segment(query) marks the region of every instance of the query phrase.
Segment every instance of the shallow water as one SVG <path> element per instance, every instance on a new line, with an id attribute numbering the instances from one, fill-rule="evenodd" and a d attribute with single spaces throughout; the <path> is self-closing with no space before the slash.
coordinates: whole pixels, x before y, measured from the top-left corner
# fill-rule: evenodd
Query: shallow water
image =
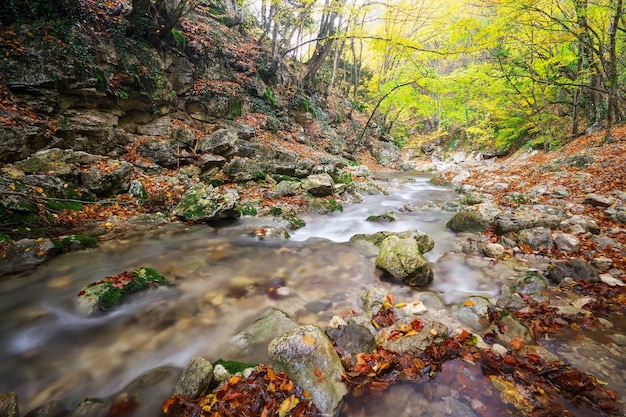
<path id="1" fill-rule="evenodd" d="M 469 294 L 497 295 L 506 274 L 486 261 L 470 260 L 458 255 L 444 255 L 453 245 L 454 235 L 444 228 L 453 213 L 442 211 L 439 206 L 457 196 L 448 188 L 433 186 L 426 175 L 394 174 L 380 179 L 390 194 L 386 196 L 365 196 L 362 203 L 344 207 L 344 212 L 321 216 L 305 216 L 307 226 L 295 232 L 290 240 L 260 240 L 244 235 L 245 226 L 271 223 L 270 219 L 243 219 L 228 227 L 217 229 L 179 224 L 156 226 L 149 231 L 137 231 L 119 239 L 103 242 L 99 248 L 60 256 L 41 268 L 0 282 L 0 392 L 17 392 L 22 413 L 52 400 L 60 400 L 70 408 L 86 397 L 104 397 L 114 394 L 146 370 L 165 365 L 183 367 L 192 356 L 201 355 L 210 360 L 221 358 L 266 361 L 266 351 L 247 352 L 247 357 L 228 358 L 229 340 L 236 332 L 259 316 L 268 307 L 279 307 L 298 322 L 325 325 L 333 315 L 359 308 L 357 300 L 364 291 L 374 286 L 383 286 L 396 295 L 396 301 L 410 301 L 420 296 L 445 304 L 457 303 Z M 421 293 L 395 283 L 381 280 L 375 270 L 373 257 L 347 242 L 352 235 L 383 230 L 400 231 L 418 229 L 432 235 L 436 248 L 425 256 L 434 264 L 436 281 L 427 292 Z M 137 295 L 121 306 L 100 317 L 83 317 L 75 311 L 75 296 L 85 284 L 143 266 L 154 267 L 176 285 L 172 288 Z M 398 214 L 397 222 L 380 224 L 363 221 L 369 216 L 382 214 L 390 209 Z M 378 405 L 368 409 L 346 410 L 344 416 L 382 416 L 388 414 Z M 448 399 L 430 388 L 425 398 L 446 408 Z M 398 405 L 394 398 L 408 395 L 405 388 L 394 388 L 385 401 Z M 155 394 L 157 406 L 168 395 Z"/>

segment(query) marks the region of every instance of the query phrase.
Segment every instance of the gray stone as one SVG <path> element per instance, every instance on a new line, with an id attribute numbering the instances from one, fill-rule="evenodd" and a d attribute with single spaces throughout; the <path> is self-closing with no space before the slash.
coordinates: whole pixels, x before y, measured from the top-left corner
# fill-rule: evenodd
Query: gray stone
<path id="1" fill-rule="evenodd" d="M 52 173 L 56 175 L 76 175 L 75 172 L 79 166 L 91 164 L 101 161 L 102 157 L 94 155 L 82 151 L 66 150 L 55 148 L 37 152 L 26 159 L 15 163 L 14 166 L 26 173 L 43 173 L 47 174 Z"/>
<path id="2" fill-rule="evenodd" d="M 226 219 L 238 218 L 241 214 L 237 209 L 237 203 L 239 199 L 238 193 L 231 189 L 225 189 L 220 192 L 212 186 L 201 183 L 190 187 L 183 195 L 180 202 L 174 210 L 173 214 L 191 221 L 198 222 L 208 222 Z"/>
<path id="3" fill-rule="evenodd" d="M 580 234 L 590 232 L 593 234 L 597 234 L 601 231 L 595 220 L 590 217 L 581 215 L 575 215 L 560 223 L 560 228 L 566 232 L 574 234 Z"/>
<path id="4" fill-rule="evenodd" d="M 332 195 L 334 190 L 334 182 L 331 176 L 326 173 L 311 175 L 302 181 L 301 185 L 304 190 L 308 193 L 316 197 L 323 197 Z"/>
<path id="5" fill-rule="evenodd" d="M 129 162 L 114 160 L 106 160 L 106 168 L 99 165 L 93 165 L 86 171 L 81 172 L 79 175 L 80 184 L 90 191 L 97 195 L 106 197 L 113 196 L 118 193 L 128 190 L 130 183 L 130 177 L 133 171 L 133 167 Z"/>
<path id="6" fill-rule="evenodd" d="M 384 289 L 379 287 L 375 287 L 368 290 L 361 295 L 360 300 L 360 304 L 365 316 L 371 319 L 373 317 L 379 312 L 382 307 L 383 303 L 387 300 L 388 292 Z"/>
<path id="7" fill-rule="evenodd" d="M 436 321 L 420 319 L 423 327 L 420 331 L 411 332 L 413 331 L 406 332 L 403 330 L 412 327 L 410 322 L 398 321 L 390 326 L 382 329 L 379 333 L 378 341 L 381 347 L 387 350 L 401 354 L 419 354 L 424 352 L 424 350 L 434 343 L 443 341 L 448 335 L 448 328 L 442 323 Z M 400 333 L 400 337 L 393 336 Z"/>
<path id="8" fill-rule="evenodd" d="M 56 255 L 60 250 L 55 246 L 51 240 L 46 238 L 41 240 L 29 239 L 22 239 L 12 243 L 7 246 L 0 257 L 0 275 L 13 274 L 26 271 L 34 268 L 44 263 Z"/>
<path id="9" fill-rule="evenodd" d="M 390 236 L 381 243 L 379 253 L 375 261 L 376 266 L 393 277 L 405 283 L 410 286 L 419 287 L 424 287 L 431 283 L 433 279 L 433 272 L 430 265 L 423 256 L 420 251 L 419 245 L 415 239 L 411 238 L 401 238 L 397 236 Z"/>
<path id="10" fill-rule="evenodd" d="M 575 253 L 579 251 L 581 244 L 580 240 L 572 234 L 561 233 L 557 233 L 554 239 L 554 243 L 558 249 L 566 252 Z"/>
<path id="11" fill-rule="evenodd" d="M 291 181 L 283 180 L 277 184 L 275 192 L 278 197 L 291 196 L 296 195 L 300 193 L 302 189 L 301 185 L 299 181 Z"/>
<path id="12" fill-rule="evenodd" d="M 591 205 L 595 207 L 599 207 L 606 208 L 616 203 L 618 201 L 614 197 L 610 196 L 602 195 L 594 193 L 586 194 L 583 204 Z"/>
<path id="13" fill-rule="evenodd" d="M 15 162 L 26 158 L 34 152 L 50 146 L 56 146 L 54 141 L 50 143 L 51 139 L 46 132 L 48 127 L 42 123 L 42 126 L 32 125 L 27 125 L 23 126 L 17 125 L 0 125 L 0 136 L 2 139 L 0 142 L 0 162 Z"/>
<path id="14" fill-rule="evenodd" d="M 373 327 L 370 321 L 362 316 L 358 316 L 364 320 L 358 320 L 357 317 L 348 319 L 347 325 L 340 325 L 336 327 L 327 327 L 326 333 L 336 346 L 348 354 L 353 355 L 362 352 L 370 353 L 376 350 L 376 343 L 374 335 L 372 333 Z"/>
<path id="15" fill-rule="evenodd" d="M 174 389 L 173 395 L 184 395 L 190 398 L 198 398 L 206 393 L 213 378 L 213 368 L 212 363 L 201 357 L 193 357 L 185 368 Z"/>
<path id="16" fill-rule="evenodd" d="M 491 303 L 485 297 L 477 296 L 470 296 L 460 306 L 456 313 L 457 318 L 464 324 L 476 331 L 481 331 L 487 328 L 490 323 L 487 316 Z"/>
<path id="17" fill-rule="evenodd" d="M 236 354 L 259 350 L 260 347 L 265 347 L 273 339 L 288 331 L 293 329 L 298 326 L 286 313 L 278 309 L 270 308 L 264 312 L 261 316 L 241 331 L 236 334 L 230 341 L 232 348 Z M 245 360 L 252 360 L 262 362 L 268 359 L 262 352 L 258 354 L 264 356 L 248 356 Z"/>
<path id="18" fill-rule="evenodd" d="M 610 270 L 613 265 L 613 261 L 611 258 L 603 257 L 597 257 L 592 260 L 592 265 L 600 271 L 606 271 Z"/>
<path id="19" fill-rule="evenodd" d="M 535 272 L 531 272 L 517 279 L 508 285 L 503 287 L 503 293 L 511 295 L 516 294 L 524 296 L 524 297 L 533 299 L 538 302 L 549 302 L 548 291 L 548 283 L 544 277 Z"/>
<path id="20" fill-rule="evenodd" d="M 516 240 L 519 245 L 527 245 L 533 250 L 551 249 L 553 245 L 552 235 L 550 230 L 544 227 L 533 227 L 535 228 L 526 229 L 519 231 Z"/>
<path id="21" fill-rule="evenodd" d="M 495 333 L 498 337 L 498 342 L 510 349 L 517 345 L 517 342 L 521 342 L 525 345 L 537 345 L 528 327 L 509 313 L 506 312 L 497 319 L 497 325 L 493 323 L 488 330 Z M 512 344 L 515 339 L 515 342 Z"/>
<path id="22" fill-rule="evenodd" d="M 199 143 L 199 151 L 203 153 L 207 152 L 220 155 L 227 157 L 234 154 L 236 151 L 236 145 L 238 137 L 237 132 L 231 129 L 220 129 L 215 132 L 201 139 Z"/>
<path id="23" fill-rule="evenodd" d="M 458 233 L 463 232 L 482 232 L 488 229 L 490 225 L 489 220 L 484 217 L 481 213 L 473 208 L 466 208 L 457 213 L 447 222 L 446 227 L 453 231 Z"/>
<path id="24" fill-rule="evenodd" d="M 500 259 L 501 258 L 505 255 L 505 248 L 501 244 L 495 243 L 487 243 L 486 245 L 485 243 L 483 250 L 486 256 L 490 258 Z"/>
<path id="25" fill-rule="evenodd" d="M 201 155 L 196 162 L 196 164 L 202 172 L 205 172 L 212 168 L 224 166 L 227 161 L 227 159 L 222 156 L 206 153 Z"/>
<path id="26" fill-rule="evenodd" d="M 274 368 L 285 373 L 298 385 L 309 392 L 312 401 L 326 417 L 337 417 L 341 410 L 341 404 L 348 391 L 346 385 L 342 382 L 343 366 L 334 346 L 319 327 L 311 325 L 305 325 L 296 328 L 271 341 L 268 348 L 268 352 Z"/>
<path id="27" fill-rule="evenodd" d="M 418 244 L 419 250 L 422 254 L 431 251 L 434 247 L 434 240 L 428 235 L 416 229 L 415 229 L 403 232 L 393 232 L 383 231 L 372 234 L 358 234 L 351 237 L 349 241 L 352 243 L 367 242 L 379 248 L 381 244 L 387 237 L 396 236 L 400 238 L 413 238 Z M 375 251 L 374 255 L 379 252 Z"/>
<path id="28" fill-rule="evenodd" d="M 495 233 L 499 235 L 503 235 L 510 232 L 517 232 L 526 229 L 541 227 L 552 229 L 557 228 L 561 222 L 561 216 L 554 214 L 543 213 L 533 209 L 526 211 L 520 210 L 513 213 L 508 212 L 497 215 L 495 219 Z"/>
<path id="29" fill-rule="evenodd" d="M 582 260 L 569 260 L 571 261 L 561 262 L 548 268 L 548 274 L 550 279 L 557 284 L 566 278 L 570 278 L 590 282 L 599 282 L 600 278 L 597 270 Z"/>
<path id="30" fill-rule="evenodd" d="M 156 164 L 163 167 L 169 168 L 177 166 L 178 162 L 177 158 L 174 156 L 175 150 L 171 142 L 163 139 L 150 139 L 142 142 L 137 148 L 137 153 L 141 156 L 150 160 Z"/>

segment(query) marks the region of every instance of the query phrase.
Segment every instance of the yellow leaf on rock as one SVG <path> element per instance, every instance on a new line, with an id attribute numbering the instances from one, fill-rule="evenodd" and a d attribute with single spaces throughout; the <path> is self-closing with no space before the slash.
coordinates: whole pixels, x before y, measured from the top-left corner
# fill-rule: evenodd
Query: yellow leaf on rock
<path id="1" fill-rule="evenodd" d="M 474 305 L 474 302 L 470 300 L 468 300 L 464 302 L 464 306 L 466 306 L 470 307 Z"/>
<path id="2" fill-rule="evenodd" d="M 289 398 L 285 399 L 281 404 L 278 409 L 278 413 L 279 417 L 286 417 L 292 409 L 298 405 L 300 401 L 299 399 L 295 397 L 296 396 L 292 394 Z"/>
<path id="3" fill-rule="evenodd" d="M 312 337 L 308 335 L 306 335 L 302 337 L 302 342 L 305 344 L 310 345 L 314 343 L 315 341 L 316 340 Z"/>
<path id="4" fill-rule="evenodd" d="M 433 336 L 437 336 L 438 332 L 434 329 L 431 329 L 430 332 Z"/>

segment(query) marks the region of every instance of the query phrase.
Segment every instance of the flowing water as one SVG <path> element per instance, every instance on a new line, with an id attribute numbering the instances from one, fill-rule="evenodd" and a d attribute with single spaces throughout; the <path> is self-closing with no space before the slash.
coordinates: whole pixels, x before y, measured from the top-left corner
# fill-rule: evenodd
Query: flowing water
<path id="1" fill-rule="evenodd" d="M 183 367 L 191 357 L 199 355 L 211 360 L 228 357 L 230 337 L 269 307 L 281 308 L 297 322 L 325 325 L 333 315 L 359 308 L 357 300 L 364 291 L 374 286 L 382 286 L 395 295 L 397 301 L 411 301 L 420 296 L 426 304 L 443 307 L 460 301 L 469 294 L 498 295 L 505 271 L 485 261 L 469 261 L 463 256 L 443 255 L 454 246 L 454 235 L 444 228 L 452 213 L 441 210 L 441 205 L 456 197 L 452 190 L 430 184 L 428 176 L 395 173 L 380 178 L 389 194 L 365 196 L 362 203 L 346 206 L 342 213 L 305 217 L 308 226 L 295 232 L 289 240 L 259 240 L 246 235 L 244 231 L 271 224 L 268 218 L 248 218 L 221 229 L 171 224 L 133 231 L 117 239 L 104 242 L 96 249 L 66 254 L 35 270 L 0 281 L 0 392 L 17 392 L 22 413 L 51 400 L 59 400 L 70 408 L 86 397 L 104 397 L 112 395 L 144 372 L 163 365 Z M 435 239 L 435 249 L 425 255 L 434 264 L 435 281 L 428 291 L 421 292 L 381 279 L 375 271 L 373 255 L 347 242 L 356 233 L 372 233 L 380 230 L 401 231 L 419 228 Z M 175 284 L 174 288 L 138 294 L 119 307 L 98 317 L 86 317 L 75 312 L 75 296 L 85 284 L 143 266 L 154 267 Z M 415 410 L 421 404 L 414 399 L 439 400 L 441 409 L 463 410 L 459 397 L 446 381 L 425 390 L 397 386 L 380 402 L 346 411 L 345 416 L 383 416 L 391 410 L 398 415 L 423 415 Z M 389 211 L 397 212 L 397 221 L 383 224 L 364 221 L 369 216 L 382 214 Z M 166 389 L 152 394 L 155 411 L 171 391 L 172 385 L 166 385 Z M 265 361 L 267 352 L 247 352 L 250 360 Z M 468 378 L 481 378 L 476 372 L 468 370 Z"/>

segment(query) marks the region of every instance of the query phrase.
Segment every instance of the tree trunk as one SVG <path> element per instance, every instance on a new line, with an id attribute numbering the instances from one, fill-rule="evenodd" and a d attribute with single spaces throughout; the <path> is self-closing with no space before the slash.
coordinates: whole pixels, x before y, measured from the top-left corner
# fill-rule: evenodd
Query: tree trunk
<path id="1" fill-rule="evenodd" d="M 623 12 L 622 7 L 622 0 L 616 0 L 613 18 L 610 26 L 609 27 L 609 54 L 608 71 L 607 75 L 608 79 L 607 116 L 607 123 L 605 133 L 605 142 L 613 142 L 612 129 L 615 122 L 616 104 L 618 82 L 617 67 L 617 57 L 616 50 L 618 26 Z"/>

